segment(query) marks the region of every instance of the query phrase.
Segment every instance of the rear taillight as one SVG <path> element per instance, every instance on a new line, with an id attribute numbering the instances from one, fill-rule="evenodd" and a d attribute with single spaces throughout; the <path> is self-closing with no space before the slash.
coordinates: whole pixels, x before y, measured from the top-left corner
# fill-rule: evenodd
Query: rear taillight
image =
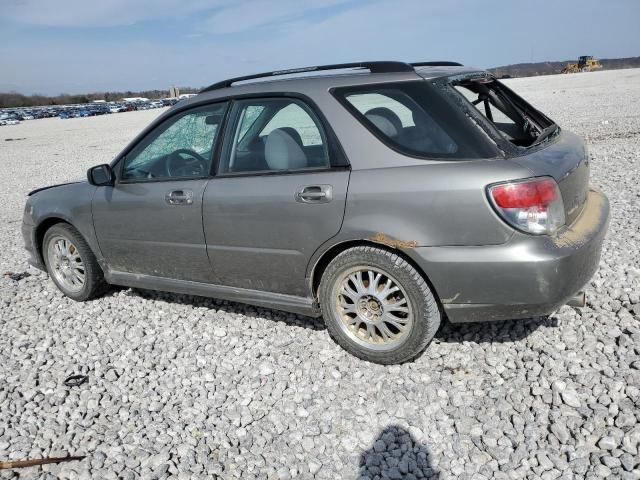
<path id="1" fill-rule="evenodd" d="M 499 214 L 513 227 L 530 234 L 552 234 L 565 224 L 564 205 L 558 186 L 554 179 L 549 177 L 540 177 L 527 180 L 496 184 L 487 187 L 490 200 Z"/>

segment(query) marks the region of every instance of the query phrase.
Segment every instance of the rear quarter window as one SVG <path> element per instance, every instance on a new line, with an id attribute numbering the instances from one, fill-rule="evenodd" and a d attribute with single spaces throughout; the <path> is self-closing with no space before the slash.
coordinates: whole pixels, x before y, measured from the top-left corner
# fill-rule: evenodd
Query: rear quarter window
<path id="1" fill-rule="evenodd" d="M 333 93 L 344 106 L 368 129 L 389 147 L 404 154 L 423 158 L 466 159 L 496 157 L 496 151 L 474 124 L 462 112 L 457 110 L 432 87 L 425 80 L 420 81 L 371 85 L 333 89 Z"/>

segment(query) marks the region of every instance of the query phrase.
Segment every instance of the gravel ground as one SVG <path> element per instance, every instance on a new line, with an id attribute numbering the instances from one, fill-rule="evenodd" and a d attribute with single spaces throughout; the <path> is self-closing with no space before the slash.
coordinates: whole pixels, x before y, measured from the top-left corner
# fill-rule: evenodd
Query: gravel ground
<path id="1" fill-rule="evenodd" d="M 592 160 L 592 183 L 603 189 L 612 201 L 612 220 L 599 271 L 588 287 L 589 305 L 581 311 L 565 306 L 552 316 L 523 321 L 443 327 L 425 354 L 413 363 L 388 367 L 369 364 L 349 356 L 333 343 L 318 320 L 228 302 L 119 288 L 95 301 L 79 304 L 62 297 L 45 275 L 27 267 L 19 230 L 25 194 L 34 187 L 83 176 L 87 167 L 107 161 L 159 111 L 140 112 L 71 120 L 46 119 L 0 128 L 0 272 L 14 272 L 0 277 L 0 460 L 74 454 L 87 455 L 83 461 L 0 472 L 0 478 L 153 478 L 312 478 L 329 479 L 420 478 L 501 479 L 640 478 L 640 210 L 640 166 L 638 148 L 640 121 L 640 69 L 512 80 L 508 83 L 562 125 L 588 138 Z M 73 373 L 86 373 L 90 380 L 80 387 L 66 388 L 62 379 Z"/>

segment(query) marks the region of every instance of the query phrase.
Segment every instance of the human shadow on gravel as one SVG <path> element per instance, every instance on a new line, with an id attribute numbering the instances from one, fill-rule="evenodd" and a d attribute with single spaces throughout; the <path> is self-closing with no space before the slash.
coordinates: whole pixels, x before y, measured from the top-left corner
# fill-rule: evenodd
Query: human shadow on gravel
<path id="1" fill-rule="evenodd" d="M 542 326 L 554 328 L 558 326 L 558 322 L 556 318 L 544 316 L 525 319 L 468 323 L 452 323 L 444 319 L 434 339 L 434 342 L 459 343 L 464 341 L 476 343 L 498 343 L 511 342 L 521 340 L 530 335 Z"/>
<path id="2" fill-rule="evenodd" d="M 409 432 L 399 425 L 390 425 L 381 432 L 371 447 L 362 453 L 359 462 L 359 472 L 357 480 L 372 480 L 376 478 L 410 480 L 420 478 L 432 480 L 440 479 L 440 474 L 433 465 L 432 457 L 428 448 L 415 440 Z"/>
<path id="3" fill-rule="evenodd" d="M 167 292 L 148 290 L 135 288 L 121 287 L 120 290 L 125 290 L 125 295 L 136 296 L 147 299 L 154 300 L 163 301 L 174 304 L 219 310 L 229 313 L 251 316 L 259 316 L 271 321 L 284 323 L 291 326 L 297 326 L 306 328 L 317 331 L 326 329 L 324 322 L 321 317 L 317 318 L 275 310 L 264 307 L 259 307 L 241 303 L 230 301 L 184 294 L 178 294 Z"/>

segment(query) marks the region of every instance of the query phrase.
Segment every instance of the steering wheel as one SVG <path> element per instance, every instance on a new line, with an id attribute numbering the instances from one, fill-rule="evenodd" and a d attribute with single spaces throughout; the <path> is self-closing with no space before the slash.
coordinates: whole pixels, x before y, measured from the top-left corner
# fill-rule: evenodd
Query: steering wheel
<path id="1" fill-rule="evenodd" d="M 201 176 L 206 173 L 208 162 L 203 156 L 194 151 L 187 149 L 179 149 L 166 156 L 165 163 L 165 172 L 168 177 L 188 177 Z M 192 158 L 185 158 L 180 155 L 186 155 Z"/>

